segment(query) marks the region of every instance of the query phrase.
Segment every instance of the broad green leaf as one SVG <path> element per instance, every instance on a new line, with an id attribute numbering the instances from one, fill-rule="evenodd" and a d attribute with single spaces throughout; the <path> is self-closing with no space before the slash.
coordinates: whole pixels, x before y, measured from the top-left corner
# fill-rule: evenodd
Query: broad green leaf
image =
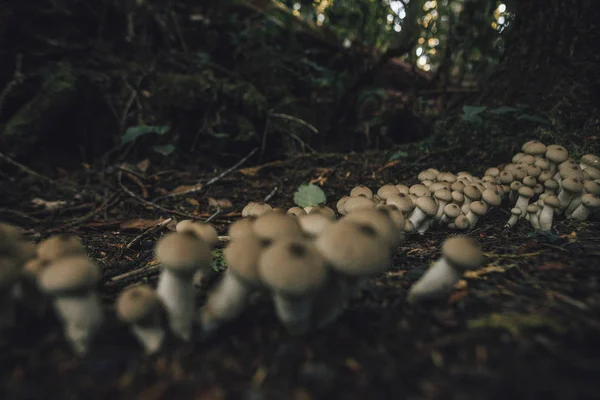
<path id="1" fill-rule="evenodd" d="M 168 145 L 159 145 L 153 146 L 153 150 L 156 152 L 165 156 L 169 156 L 171 154 L 176 150 L 175 146 L 171 144 L 166 144 Z"/>
<path id="2" fill-rule="evenodd" d="M 463 112 L 465 116 L 474 116 L 483 112 L 488 108 L 484 106 L 463 106 Z"/>
<path id="3" fill-rule="evenodd" d="M 408 153 L 404 151 L 398 151 L 391 155 L 391 156 L 388 161 L 392 161 L 397 160 L 401 158 L 404 158 L 408 156 Z"/>
<path id="4" fill-rule="evenodd" d="M 462 120 L 473 123 L 477 124 L 481 124 L 483 123 L 483 119 L 478 115 L 474 115 L 466 114 L 461 116 Z"/>
<path id="5" fill-rule="evenodd" d="M 526 114 L 521 114 L 517 119 L 521 120 L 525 120 L 533 122 L 535 122 L 543 124 L 550 124 L 550 121 L 545 118 L 537 116 Z"/>
<path id="6" fill-rule="evenodd" d="M 319 186 L 312 184 L 307 184 L 299 187 L 295 193 L 293 199 L 295 204 L 301 207 L 317 206 L 326 202 L 326 197 L 323 191 Z"/>
<path id="7" fill-rule="evenodd" d="M 156 133 L 160 135 L 163 135 L 169 131 L 171 127 L 165 126 L 137 126 L 133 127 L 129 127 L 124 134 L 121 139 L 121 146 L 136 140 L 140 137 L 147 134 L 152 133 Z"/>
<path id="8" fill-rule="evenodd" d="M 508 106 L 501 106 L 501 107 L 494 109 L 489 110 L 488 112 L 492 114 L 501 115 L 514 112 L 521 111 L 517 108 Z"/>

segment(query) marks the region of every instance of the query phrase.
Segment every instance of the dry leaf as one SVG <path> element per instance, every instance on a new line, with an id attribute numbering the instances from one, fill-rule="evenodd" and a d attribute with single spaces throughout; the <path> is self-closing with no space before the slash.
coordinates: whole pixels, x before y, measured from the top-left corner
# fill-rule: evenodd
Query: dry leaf
<path id="1" fill-rule="evenodd" d="M 193 198 L 188 198 L 186 199 L 187 203 L 188 203 L 193 206 L 196 207 L 200 206 L 200 202 L 197 200 Z"/>
<path id="2" fill-rule="evenodd" d="M 134 219 L 125 221 L 120 224 L 120 230 L 145 230 L 154 226 L 166 220 L 164 219 L 151 220 L 145 219 Z"/>
<path id="3" fill-rule="evenodd" d="M 228 199 L 217 199 L 210 197 L 208 199 L 208 205 L 213 208 L 219 208 L 224 209 L 233 208 L 232 202 Z"/>
<path id="4" fill-rule="evenodd" d="M 385 164 L 385 165 L 379 168 L 379 169 L 375 172 L 380 173 L 385 170 L 392 167 L 402 163 L 402 161 L 400 160 L 395 160 Z"/>
<path id="5" fill-rule="evenodd" d="M 148 169 L 150 167 L 150 163 L 149 159 L 145 159 L 140 162 L 136 164 L 137 169 L 140 171 L 145 173 Z"/>
<path id="6" fill-rule="evenodd" d="M 256 176 L 259 171 L 264 167 L 262 166 L 255 166 L 257 167 L 252 167 L 240 169 L 239 172 L 247 176 Z"/>
<path id="7" fill-rule="evenodd" d="M 204 186 L 201 184 L 198 184 L 194 185 L 182 185 L 177 187 L 170 192 L 170 194 L 175 194 L 193 190 L 199 190 Z"/>
<path id="8" fill-rule="evenodd" d="M 568 267 L 564 264 L 559 262 L 547 262 L 549 263 L 545 263 L 538 267 L 538 270 L 544 271 L 547 270 L 562 270 L 567 268 Z"/>
<path id="9" fill-rule="evenodd" d="M 479 278 L 484 275 L 495 272 L 506 272 L 506 268 L 501 267 L 499 266 L 491 265 L 475 270 L 465 271 L 464 276 L 464 277 L 469 278 Z"/>
<path id="10" fill-rule="evenodd" d="M 35 198 L 31 200 L 32 204 L 38 207 L 42 207 L 46 210 L 55 210 L 60 208 L 66 205 L 66 201 L 47 201 L 40 198 Z"/>

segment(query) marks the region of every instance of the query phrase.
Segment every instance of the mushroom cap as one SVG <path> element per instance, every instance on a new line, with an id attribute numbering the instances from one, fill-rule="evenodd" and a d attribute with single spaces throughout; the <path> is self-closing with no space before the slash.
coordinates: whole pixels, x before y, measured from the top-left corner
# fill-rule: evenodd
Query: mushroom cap
<path id="1" fill-rule="evenodd" d="M 442 247 L 442 253 L 445 259 L 454 267 L 460 270 L 465 270 L 474 269 L 480 266 L 484 260 L 484 256 L 478 243 L 478 242 L 471 238 L 464 236 L 457 236 L 449 238 L 445 241 Z"/>
<path id="2" fill-rule="evenodd" d="M 600 177 L 600 169 L 596 167 L 591 166 L 587 166 L 583 172 L 584 176 L 587 174 L 588 177 L 589 175 L 589 179 L 599 179 Z"/>
<path id="3" fill-rule="evenodd" d="M 581 203 L 586 206 L 593 209 L 600 207 L 600 198 L 597 196 L 593 194 L 588 193 L 583 195 L 581 199 Z"/>
<path id="4" fill-rule="evenodd" d="M 584 178 L 584 172 L 576 165 L 572 166 L 567 166 L 559 170 L 559 176 L 563 179 L 565 179 L 569 177 L 581 180 Z"/>
<path id="5" fill-rule="evenodd" d="M 547 146 L 547 150 L 545 154 L 546 159 L 547 159 L 555 164 L 561 163 L 568 159 L 569 154 L 567 149 L 562 146 L 554 144 L 556 145 L 551 145 Z"/>
<path id="6" fill-rule="evenodd" d="M 527 186 L 522 186 L 522 187 L 518 189 L 518 194 L 523 197 L 530 198 L 534 196 L 534 192 L 532 188 Z"/>
<path id="7" fill-rule="evenodd" d="M 359 196 L 352 197 L 345 202 L 344 206 L 344 210 L 346 214 L 348 214 L 360 209 L 371 208 L 376 207 L 372 200 L 361 195 Z"/>
<path id="8" fill-rule="evenodd" d="M 570 177 L 565 179 L 561 180 L 561 185 L 563 189 L 569 192 L 574 193 L 580 193 L 583 189 L 583 184 L 580 179 Z"/>
<path id="9" fill-rule="evenodd" d="M 435 182 L 428 186 L 428 187 L 432 193 L 440 189 L 445 189 L 450 190 L 452 185 L 453 184 L 451 184 L 447 182 Z"/>
<path id="10" fill-rule="evenodd" d="M 513 169 L 511 173 L 516 180 L 522 180 L 526 175 L 527 177 L 527 168 L 525 164 L 520 164 L 513 168 Z"/>
<path id="11" fill-rule="evenodd" d="M 467 185 L 463 190 L 463 195 L 473 201 L 474 200 L 479 200 L 481 197 L 481 192 L 477 187 L 477 186 L 470 184 L 472 185 Z"/>
<path id="12" fill-rule="evenodd" d="M 50 264 L 50 262 L 41 260 L 38 258 L 33 258 L 24 263 L 24 272 L 27 274 L 35 276 L 39 276 L 43 270 L 47 268 Z"/>
<path id="13" fill-rule="evenodd" d="M 390 196 L 399 194 L 399 190 L 398 189 L 395 185 L 391 184 L 385 184 L 379 188 L 377 192 L 377 196 L 382 199 L 385 200 Z"/>
<path id="14" fill-rule="evenodd" d="M 529 204 L 526 209 L 527 213 L 531 214 L 533 213 L 537 213 L 539 210 L 539 206 L 536 204 Z"/>
<path id="15" fill-rule="evenodd" d="M 331 208 L 327 206 L 323 205 L 319 206 L 316 206 L 312 208 L 308 214 L 314 214 L 318 213 L 323 215 L 332 221 L 336 219 L 336 215 L 334 210 Z"/>
<path id="16" fill-rule="evenodd" d="M 410 219 L 406 219 L 405 222 L 404 231 L 407 233 L 414 233 L 416 229 L 414 225 Z"/>
<path id="17" fill-rule="evenodd" d="M 179 222 L 176 226 L 176 232 L 182 233 L 188 231 L 194 234 L 199 238 L 203 240 L 208 243 L 210 247 L 214 247 L 218 242 L 218 235 L 216 229 L 210 224 L 205 223 L 201 222 L 195 222 L 191 220 L 184 220 Z"/>
<path id="18" fill-rule="evenodd" d="M 513 191 L 518 191 L 524 185 L 519 181 L 513 181 L 510 185 L 510 189 Z"/>
<path id="19" fill-rule="evenodd" d="M 511 172 L 505 170 L 501 172 L 498 177 L 499 181 L 503 184 L 508 185 L 512 182 L 513 182 L 514 178 Z"/>
<path id="20" fill-rule="evenodd" d="M 478 200 L 470 203 L 469 206 L 470 211 L 474 214 L 478 216 L 482 216 L 486 214 L 488 210 L 488 206 L 483 202 Z"/>
<path id="21" fill-rule="evenodd" d="M 403 184 L 397 184 L 396 186 L 399 192 L 399 193 L 408 195 L 410 192 L 410 188 L 407 186 Z"/>
<path id="22" fill-rule="evenodd" d="M 443 173 L 438 173 L 437 180 L 440 181 L 444 182 L 453 183 L 457 181 L 457 176 L 450 172 L 441 172 Z M 469 174 L 467 174 L 470 176 L 473 176 Z"/>
<path id="23" fill-rule="evenodd" d="M 489 205 L 495 207 L 500 205 L 502 200 L 501 198 L 495 190 L 491 189 L 487 189 L 482 192 L 482 197 L 483 201 Z"/>
<path id="24" fill-rule="evenodd" d="M 79 237 L 67 235 L 57 235 L 48 238 L 38 244 L 37 249 L 37 256 L 42 260 L 52 262 L 60 258 L 70 255 L 85 255 L 85 249 Z"/>
<path id="25" fill-rule="evenodd" d="M 547 150 L 547 146 L 540 142 L 536 140 L 532 140 L 527 142 L 522 146 L 522 151 L 528 154 L 536 156 L 545 154 Z"/>
<path id="26" fill-rule="evenodd" d="M 409 194 L 412 194 L 418 197 L 430 196 L 431 192 L 429 188 L 422 184 L 416 184 L 411 186 L 409 190 Z"/>
<path id="27" fill-rule="evenodd" d="M 258 262 L 260 255 L 265 248 L 258 237 L 253 235 L 248 235 L 229 242 L 223 251 L 223 255 L 227 263 L 229 270 L 237 276 L 252 284 L 260 284 L 260 279 L 258 269 Z"/>
<path id="28" fill-rule="evenodd" d="M 163 307 L 159 296 L 149 285 L 143 284 L 130 287 L 123 290 L 119 295 L 116 301 L 116 313 L 119 319 L 128 324 L 136 324 L 141 322 L 145 322 L 158 313 L 161 313 Z"/>
<path id="29" fill-rule="evenodd" d="M 369 225 L 376 231 L 378 236 L 388 243 L 392 248 L 398 245 L 402 238 L 403 229 L 401 231 L 391 218 L 389 213 L 381 208 L 366 210 L 360 210 L 345 217 L 344 220 L 351 221 L 361 224 Z"/>
<path id="30" fill-rule="evenodd" d="M 372 226 L 351 221 L 346 217 L 327 227 L 317 239 L 314 244 L 334 270 L 345 276 L 362 277 L 374 275 L 384 271 L 390 266 L 391 251 L 387 243 L 380 240 L 376 230 Z"/>
<path id="31" fill-rule="evenodd" d="M 422 171 L 418 174 L 417 179 L 422 182 L 425 181 L 435 181 L 437 177 L 437 173 L 434 171 L 428 169 Z"/>
<path id="32" fill-rule="evenodd" d="M 248 217 L 253 216 L 257 217 L 269 212 L 274 209 L 268 204 L 263 202 L 257 202 L 251 201 L 246 205 L 242 211 L 242 217 Z"/>
<path id="33" fill-rule="evenodd" d="M 511 214 L 518 216 L 521 216 L 523 212 L 520 208 L 516 207 L 513 207 L 511 210 Z"/>
<path id="34" fill-rule="evenodd" d="M 250 235 L 254 235 L 253 224 L 257 217 L 248 217 L 240 219 L 236 221 L 229 226 L 228 233 L 230 240 L 233 240 Z"/>
<path id="35" fill-rule="evenodd" d="M 283 213 L 270 212 L 259 217 L 254 221 L 253 228 L 255 234 L 261 239 L 271 241 L 287 237 L 295 237 L 303 235 L 297 219 L 289 214 Z"/>
<path id="36" fill-rule="evenodd" d="M 522 182 L 524 186 L 533 187 L 535 186 L 537 182 L 536 178 L 535 178 L 531 176 L 527 176 L 523 178 Z"/>
<path id="37" fill-rule="evenodd" d="M 438 207 L 434 199 L 430 197 L 426 196 L 424 197 L 420 197 L 416 200 L 415 205 L 420 209 L 428 216 L 432 217 L 436 215 L 437 213 Z"/>
<path id="38" fill-rule="evenodd" d="M 542 157 L 537 157 L 535 162 L 534 165 L 534 166 L 539 168 L 542 172 L 545 171 L 549 170 L 551 167 L 551 166 L 550 162 L 546 159 Z"/>
<path id="39" fill-rule="evenodd" d="M 587 194 L 588 193 L 594 194 L 598 196 L 600 196 L 600 183 L 599 183 L 595 181 L 589 180 L 583 182 L 584 188 Z"/>
<path id="40" fill-rule="evenodd" d="M 242 217 L 246 217 L 250 216 L 257 202 L 251 201 L 247 203 L 242 210 L 241 215 L 242 213 Z"/>
<path id="41" fill-rule="evenodd" d="M 403 213 L 406 214 L 413 210 L 415 206 L 411 199 L 408 195 L 402 193 L 398 195 L 390 196 L 386 201 L 386 205 L 393 206 Z"/>
<path id="42" fill-rule="evenodd" d="M 311 214 L 299 217 L 298 221 L 302 231 L 312 238 L 316 237 L 330 224 L 334 222 L 329 218 L 323 214 L 319 213 L 311 213 Z"/>
<path id="43" fill-rule="evenodd" d="M 296 206 L 289 208 L 287 211 L 287 213 L 298 217 L 303 215 L 307 215 L 307 212 L 301 207 Z"/>
<path id="44" fill-rule="evenodd" d="M 96 285 L 100 278 L 100 274 L 98 266 L 90 259 L 81 255 L 69 255 L 58 259 L 45 269 L 41 274 L 38 281 L 41 289 L 46 293 L 52 295 L 57 295 L 65 293 L 77 292 L 90 290 Z"/>
<path id="45" fill-rule="evenodd" d="M 526 168 L 528 176 L 530 176 L 536 178 L 541 174 L 542 171 L 543 170 L 538 167 L 533 165 L 530 165 Z"/>
<path id="46" fill-rule="evenodd" d="M 549 179 L 544 182 L 545 189 L 546 188 L 551 190 L 555 190 L 559 188 L 559 184 L 556 180 L 552 179 Z"/>
<path id="47" fill-rule="evenodd" d="M 580 162 L 582 164 L 588 167 L 591 167 L 600 168 L 600 159 L 597 155 L 591 154 L 586 154 L 581 157 Z"/>
<path id="48" fill-rule="evenodd" d="M 444 214 L 449 218 L 453 219 L 458 217 L 462 212 L 460 206 L 454 203 L 448 203 L 444 208 Z"/>
<path id="49" fill-rule="evenodd" d="M 452 201 L 452 196 L 451 191 L 446 188 L 442 189 L 439 189 L 434 192 L 434 197 L 439 200 L 447 202 Z"/>
<path id="50" fill-rule="evenodd" d="M 0 251 L 5 251 L 12 248 L 15 243 L 23 241 L 24 239 L 19 229 L 12 225 L 4 223 L 0 223 Z"/>
<path id="51" fill-rule="evenodd" d="M 156 257 L 163 267 L 175 273 L 184 274 L 191 274 L 200 269 L 206 270 L 210 268 L 212 260 L 212 253 L 208 243 L 201 239 L 191 232 L 182 232 L 184 233 L 171 232 L 161 237 L 158 241 L 155 247 L 155 251 Z"/>
<path id="52" fill-rule="evenodd" d="M 365 197 L 370 200 L 373 196 L 373 193 L 370 188 L 367 187 L 363 185 L 358 185 L 352 189 L 350 193 L 350 197 L 354 197 L 361 196 Z"/>
<path id="53" fill-rule="evenodd" d="M 560 202 L 557 196 L 551 195 L 550 196 L 546 196 L 543 200 L 543 203 L 545 207 L 547 205 L 554 208 L 559 208 L 561 203 Z"/>
<path id="54" fill-rule="evenodd" d="M 336 208 L 339 214 L 344 215 L 345 215 L 346 212 L 344 207 L 347 200 L 348 201 L 350 198 L 350 196 L 342 196 L 344 197 L 340 198 L 336 204 Z"/>
<path id="55" fill-rule="evenodd" d="M 289 240 L 284 239 L 276 242 L 261 253 L 258 262 L 258 270 L 262 282 L 272 290 L 285 295 L 301 297 L 314 294 L 325 284 L 328 274 L 327 266 L 324 258 L 310 242 L 297 239 Z"/>
<path id="56" fill-rule="evenodd" d="M 456 203 L 463 203 L 464 201 L 464 194 L 461 192 L 456 190 L 451 192 L 452 196 L 452 201 Z"/>
<path id="57" fill-rule="evenodd" d="M 534 156 L 530 154 L 526 154 L 522 156 L 519 161 L 519 164 L 528 165 L 533 165 L 535 162 L 535 156 Z"/>
<path id="58" fill-rule="evenodd" d="M 485 170 L 487 171 L 484 172 L 484 176 L 490 176 L 494 178 L 498 176 L 500 174 L 500 170 L 498 168 L 494 167 L 491 167 Z"/>
<path id="59" fill-rule="evenodd" d="M 456 218 L 453 222 L 455 228 L 461 230 L 468 229 L 470 225 L 470 223 L 467 217 L 463 214 L 462 214 L 457 217 Z"/>

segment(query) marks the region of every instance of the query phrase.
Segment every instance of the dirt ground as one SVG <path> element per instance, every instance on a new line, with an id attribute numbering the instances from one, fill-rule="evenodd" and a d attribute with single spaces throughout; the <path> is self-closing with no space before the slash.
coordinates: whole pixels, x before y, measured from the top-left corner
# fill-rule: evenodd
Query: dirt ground
<path id="1" fill-rule="evenodd" d="M 150 358 L 143 356 L 127 329 L 111 319 L 89 355 L 81 361 L 70 354 L 52 317 L 42 321 L 23 317 L 19 328 L 0 341 L 0 399 L 134 398 L 144 400 L 170 398 L 225 399 L 496 399 L 596 399 L 600 390 L 600 222 L 574 223 L 560 219 L 551 235 L 534 235 L 525 223 L 508 232 L 503 227 L 509 212 L 497 208 L 468 234 L 479 240 L 488 258 L 484 267 L 469 273 L 447 302 L 423 306 L 409 306 L 404 299 L 408 289 L 439 254 L 440 243 L 453 232 L 444 229 L 408 238 L 396 252 L 393 270 L 369 283 L 338 322 L 327 328 L 301 337 L 290 337 L 276 321 L 269 298 L 257 297 L 241 318 L 210 337 L 199 337 L 191 344 L 171 344 L 164 353 Z M 128 285 L 146 281 L 155 284 L 158 273 L 152 254 L 154 242 L 173 225 L 152 228 L 163 219 L 206 218 L 216 213 L 208 198 L 218 201 L 223 209 L 211 220 L 222 235 L 246 203 L 272 194 L 270 204 L 292 207 L 292 194 L 300 184 L 312 181 L 322 185 L 331 206 L 359 182 L 375 188 L 386 182 L 414 184 L 417 172 L 428 167 L 457 172 L 464 169 L 479 174 L 487 167 L 485 154 L 475 153 L 459 158 L 450 150 L 427 154 L 410 153 L 396 163 L 388 163 L 384 153 L 307 155 L 250 169 L 244 165 L 193 194 L 156 199 L 218 176 L 223 170 L 196 166 L 167 166 L 156 162 L 100 167 L 85 165 L 74 170 L 39 171 L 53 178 L 51 182 L 9 166 L 0 176 L 0 219 L 21 226 L 35 242 L 57 232 L 80 235 L 91 257 L 100 264 L 104 276 L 99 289 L 109 313 L 117 293 Z M 219 279 L 217 271 L 200 287 L 198 302 L 203 303 L 206 291 Z"/>

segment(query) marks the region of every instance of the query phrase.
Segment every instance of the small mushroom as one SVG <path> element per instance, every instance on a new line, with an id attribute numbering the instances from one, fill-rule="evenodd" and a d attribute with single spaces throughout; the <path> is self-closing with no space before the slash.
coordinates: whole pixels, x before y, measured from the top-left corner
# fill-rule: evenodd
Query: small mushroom
<path id="1" fill-rule="evenodd" d="M 313 239 L 319 236 L 322 231 L 330 224 L 334 222 L 331 219 L 320 213 L 312 213 L 309 215 L 301 216 L 298 220 L 301 229 L 309 238 Z"/>
<path id="2" fill-rule="evenodd" d="M 534 196 L 534 192 L 533 189 L 527 186 L 522 186 L 522 187 L 518 189 L 518 192 L 519 196 L 514 207 L 519 208 L 521 209 L 523 213 L 522 215 L 524 216 L 526 212 L 527 205 L 529 204 L 529 200 Z"/>
<path id="3" fill-rule="evenodd" d="M 238 238 L 244 237 L 250 235 L 254 235 L 254 231 L 253 227 L 256 217 L 247 217 L 236 221 L 230 225 L 228 231 L 229 239 L 232 241 Z"/>
<path id="4" fill-rule="evenodd" d="M 469 210 L 466 216 L 469 221 L 469 225 L 470 229 L 473 229 L 479 219 L 483 216 L 488 212 L 488 206 L 484 202 L 480 201 L 474 201 L 469 204 Z"/>
<path id="5" fill-rule="evenodd" d="M 387 212 L 378 207 L 378 209 L 366 210 L 361 210 L 353 213 L 345 217 L 345 220 L 367 225 L 372 227 L 376 231 L 378 236 L 382 238 L 389 245 L 392 250 L 398 246 L 403 238 L 403 230 L 400 230 L 391 218 L 388 212 Z"/>
<path id="6" fill-rule="evenodd" d="M 587 220 L 589 216 L 592 212 L 600 207 L 600 198 L 594 194 L 588 193 L 583 195 L 581 199 L 581 203 L 573 212 L 569 218 L 582 221 Z"/>
<path id="7" fill-rule="evenodd" d="M 461 214 L 451 223 L 447 226 L 451 229 L 460 230 L 465 230 L 469 229 L 470 225 L 469 221 L 465 215 Z"/>
<path id="8" fill-rule="evenodd" d="M 555 195 L 551 195 L 545 197 L 543 201 L 543 207 L 540 216 L 539 215 L 540 230 L 545 231 L 551 230 L 553 218 L 555 212 L 560 206 L 560 200 Z"/>
<path id="9" fill-rule="evenodd" d="M 367 187 L 363 185 L 360 185 L 353 188 L 350 193 L 350 197 L 356 197 L 361 196 L 366 198 L 370 200 L 373 198 L 373 193 L 370 188 Z"/>
<path id="10" fill-rule="evenodd" d="M 295 206 L 288 209 L 287 212 L 289 214 L 299 217 L 303 215 L 307 215 L 308 214 L 303 208 L 296 206 Z M 350 197 L 345 196 L 348 198 Z"/>
<path id="11" fill-rule="evenodd" d="M 86 257 L 82 256 L 66 256 L 58 259 L 42 272 L 39 282 L 42 290 L 53 298 L 54 305 L 58 315 L 64 322 L 65 335 L 78 355 L 86 354 L 94 335 L 99 329 L 104 320 L 101 304 L 95 288 L 100 276 L 99 270 L 96 264 Z"/>
<path id="12" fill-rule="evenodd" d="M 144 284 L 130 287 L 122 291 L 119 295 L 116 301 L 116 307 L 117 317 L 123 322 L 130 325 L 132 333 L 142 344 L 147 354 L 154 354 L 160 349 L 166 336 L 166 322 L 164 306 L 156 292 L 148 285 Z"/>
<path id="13" fill-rule="evenodd" d="M 424 301 L 443 297 L 449 295 L 455 285 L 463 274 L 465 270 L 475 269 L 483 263 L 484 257 L 479 244 L 474 240 L 470 238 L 462 236 L 458 236 L 447 239 L 442 246 L 442 257 L 433 263 L 425 273 L 409 290 L 408 299 L 408 303 L 416 303 Z"/>
<path id="14" fill-rule="evenodd" d="M 583 189 L 583 185 L 581 181 L 576 178 L 569 177 L 562 180 L 561 185 L 562 190 L 558 193 L 558 198 L 560 202 L 560 209 L 563 210 L 567 209 L 567 208 L 574 196 L 580 193 Z"/>
<path id="15" fill-rule="evenodd" d="M 277 241 L 261 253 L 258 263 L 258 269 L 262 282 L 271 290 L 276 313 L 279 319 L 291 334 L 304 334 L 310 327 L 310 322 L 313 306 L 313 298 L 326 282 L 328 274 L 325 260 L 310 242 L 295 239 L 289 240 L 283 239 Z"/>
<path id="16" fill-rule="evenodd" d="M 523 213 L 523 212 L 520 208 L 514 207 L 511 210 L 511 215 L 509 219 L 505 225 L 506 228 L 511 228 L 515 226 L 521 217 Z"/>
<path id="17" fill-rule="evenodd" d="M 454 222 L 454 221 L 462 212 L 460 208 L 457 204 L 453 203 L 448 203 L 444 208 L 444 213 L 441 219 L 441 223 L 445 225 Z"/>
<path id="18" fill-rule="evenodd" d="M 531 224 L 535 231 L 540 230 L 539 218 L 537 214 L 539 210 L 539 206 L 536 204 L 529 204 L 526 209 L 527 213 L 527 218 Z"/>
<path id="19" fill-rule="evenodd" d="M 200 323 L 204 332 L 210 332 L 216 329 L 223 323 L 235 319 L 247 305 L 250 294 L 261 286 L 258 270 L 258 260 L 264 246 L 260 239 L 252 234 L 230 242 L 223 252 L 228 268 L 224 273 L 222 279 L 210 293 L 206 303 L 200 311 Z"/>
<path id="20" fill-rule="evenodd" d="M 411 214 L 409 219 L 413 224 L 418 231 L 421 226 L 429 219 L 433 219 L 435 216 L 438 210 L 437 204 L 435 202 L 432 197 L 419 197 L 415 203 L 415 208 Z"/>
<path id="21" fill-rule="evenodd" d="M 195 305 L 195 294 L 193 282 L 193 276 L 199 270 L 207 270 L 211 267 L 212 255 L 209 245 L 191 232 L 178 233 L 174 232 L 164 235 L 157 243 L 155 249 L 156 258 L 163 267 L 158 281 L 157 292 L 167 310 L 170 328 L 175 334 L 184 340 L 191 339 L 193 318 Z"/>
<path id="22" fill-rule="evenodd" d="M 321 214 L 325 216 L 332 221 L 336 219 L 336 215 L 334 210 L 333 209 L 329 207 L 324 205 L 319 205 L 321 206 L 316 206 L 312 208 L 308 214 L 313 214 L 317 213 Z"/>
<path id="23" fill-rule="evenodd" d="M 205 223 L 201 222 L 195 222 L 191 220 L 181 220 L 176 226 L 176 232 L 182 233 L 185 232 L 191 232 L 204 241 L 212 248 L 218 243 L 218 234 L 214 227 L 210 224 Z"/>
<path id="24" fill-rule="evenodd" d="M 299 224 L 298 219 L 286 213 L 271 212 L 257 218 L 254 222 L 253 227 L 253 231 L 259 238 L 267 243 L 267 244 L 279 239 L 289 237 L 297 237 L 302 235 L 302 231 Z"/>
<path id="25" fill-rule="evenodd" d="M 345 215 L 357 210 L 361 209 L 365 209 L 374 208 L 375 206 L 372 200 L 362 195 L 358 195 L 350 198 L 344 204 L 343 210 L 345 211 Z"/>

